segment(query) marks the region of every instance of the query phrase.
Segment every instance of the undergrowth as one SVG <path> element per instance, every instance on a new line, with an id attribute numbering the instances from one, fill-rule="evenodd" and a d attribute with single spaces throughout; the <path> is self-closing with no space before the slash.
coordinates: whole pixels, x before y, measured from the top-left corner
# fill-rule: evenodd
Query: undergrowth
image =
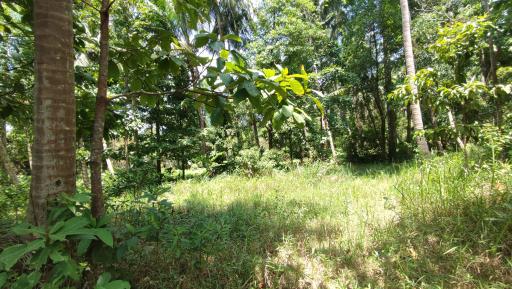
<path id="1" fill-rule="evenodd" d="M 222 176 L 211 179 L 193 179 L 165 186 L 161 195 L 149 202 L 142 198 L 137 208 L 117 208 L 121 227 L 143 227 L 144 238 L 122 263 L 115 265 L 125 279 L 130 279 L 135 288 L 508 288 L 512 281 L 511 241 L 512 207 L 510 168 L 507 164 L 473 159 L 466 166 L 462 156 L 456 154 L 413 163 L 390 166 L 367 165 L 363 166 L 315 164 L 285 172 L 251 178 L 240 176 Z"/>

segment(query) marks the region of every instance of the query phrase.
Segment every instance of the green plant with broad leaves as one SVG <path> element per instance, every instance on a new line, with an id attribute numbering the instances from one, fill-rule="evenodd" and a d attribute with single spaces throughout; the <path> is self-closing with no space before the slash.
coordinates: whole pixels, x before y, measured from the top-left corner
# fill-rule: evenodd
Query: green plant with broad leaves
<path id="1" fill-rule="evenodd" d="M 89 209 L 85 206 L 89 201 L 89 196 L 83 194 L 63 195 L 57 199 L 49 214 L 47 226 L 36 227 L 26 223 L 20 224 L 12 228 L 11 232 L 27 242 L 14 245 L 4 249 L 0 255 L 0 288 L 20 289 L 41 288 L 47 289 L 60 288 L 73 288 L 80 283 L 82 273 L 91 266 L 85 256 L 98 246 L 92 246 L 93 242 L 97 241 L 109 247 L 114 247 L 114 241 L 112 233 L 107 226 L 110 220 L 107 216 L 97 220 L 91 216 Z M 131 287 L 127 281 L 111 280 L 110 273 L 103 273 L 97 281 L 95 289 L 126 289 Z"/>

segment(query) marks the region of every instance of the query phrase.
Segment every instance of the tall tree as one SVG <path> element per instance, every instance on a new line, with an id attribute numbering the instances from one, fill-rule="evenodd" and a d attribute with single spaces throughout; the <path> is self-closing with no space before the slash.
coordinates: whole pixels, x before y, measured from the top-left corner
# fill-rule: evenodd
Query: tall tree
<path id="1" fill-rule="evenodd" d="M 415 66 L 411 32 L 411 20 L 408 2 L 408 0 L 400 0 L 400 4 L 402 15 L 402 29 L 404 45 L 406 68 L 410 86 L 414 95 L 417 96 L 417 88 L 414 81 L 415 71 Z M 428 144 L 423 134 L 424 129 L 422 115 L 419 101 L 416 97 L 410 105 L 412 116 L 412 120 L 414 128 L 417 134 L 416 140 L 419 151 L 422 154 L 429 154 L 429 149 Z"/>
<path id="2" fill-rule="evenodd" d="M 91 210 L 94 217 L 99 218 L 104 212 L 104 206 L 102 182 L 102 162 L 104 146 L 103 142 L 103 138 L 105 122 L 105 115 L 108 102 L 107 96 L 108 82 L 109 42 L 109 17 L 110 7 L 114 3 L 109 0 L 102 0 L 100 12 L 100 47 L 99 74 L 97 86 L 97 91 L 94 122 L 92 137 L 91 162 L 91 193 L 92 197 Z"/>
<path id="3" fill-rule="evenodd" d="M 49 200 L 62 193 L 72 194 L 76 191 L 75 148 L 76 128 L 75 124 L 74 67 L 73 38 L 73 0 L 36 0 L 34 4 L 35 67 L 34 122 L 34 143 L 32 151 L 32 175 L 29 204 L 27 217 L 30 222 L 36 225 L 45 225 L 47 218 L 47 205 Z"/>

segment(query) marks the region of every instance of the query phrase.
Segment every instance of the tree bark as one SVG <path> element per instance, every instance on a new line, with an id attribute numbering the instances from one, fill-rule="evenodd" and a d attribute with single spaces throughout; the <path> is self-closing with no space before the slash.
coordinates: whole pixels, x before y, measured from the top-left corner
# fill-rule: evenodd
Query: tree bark
<path id="1" fill-rule="evenodd" d="M 10 182 L 10 183 L 15 185 L 19 184 L 19 180 L 17 176 L 16 169 L 14 165 L 11 161 L 8 154 L 7 149 L 6 125 L 4 120 L 0 120 L 0 163 Z"/>
<path id="2" fill-rule="evenodd" d="M 96 218 L 101 217 L 105 212 L 102 185 L 102 175 L 103 141 L 105 118 L 106 108 L 108 104 L 107 93 L 109 50 L 109 12 L 110 4 L 109 0 L 102 0 L 100 15 L 100 49 L 99 72 L 95 110 L 94 124 L 93 129 L 91 147 L 91 207 L 92 215 Z"/>
<path id="3" fill-rule="evenodd" d="M 274 133 L 272 125 L 272 123 L 269 123 L 266 128 L 267 128 L 268 138 L 268 148 L 269 150 L 273 149 L 274 145 Z"/>
<path id="4" fill-rule="evenodd" d="M 27 213 L 28 221 L 35 225 L 45 225 L 47 221 L 47 203 L 61 193 L 72 194 L 76 192 L 76 157 L 75 153 L 76 131 L 76 108 L 74 92 L 74 62 L 73 39 L 73 0 L 36 0 L 34 4 L 35 69 L 34 116 L 34 142 L 32 156 L 33 164 L 29 203 Z"/>
<path id="5" fill-rule="evenodd" d="M 408 0 L 400 0 L 401 11 L 402 15 L 402 29 L 404 45 L 407 74 L 409 77 L 409 83 L 412 89 L 414 96 L 417 96 L 418 92 L 417 88 L 414 82 L 415 71 L 415 67 L 413 50 L 411 32 L 410 21 L 411 19 L 409 9 Z M 423 122 L 419 100 L 415 99 L 411 104 L 412 121 L 417 134 L 416 139 L 417 144 L 420 154 L 427 155 L 430 153 L 427 141 L 423 135 Z"/>
<path id="6" fill-rule="evenodd" d="M 257 124 L 256 118 L 254 113 L 252 112 L 250 112 L 251 122 L 252 127 L 253 135 L 255 141 L 255 145 L 259 148 L 261 147 L 260 145 L 258 129 Z"/>

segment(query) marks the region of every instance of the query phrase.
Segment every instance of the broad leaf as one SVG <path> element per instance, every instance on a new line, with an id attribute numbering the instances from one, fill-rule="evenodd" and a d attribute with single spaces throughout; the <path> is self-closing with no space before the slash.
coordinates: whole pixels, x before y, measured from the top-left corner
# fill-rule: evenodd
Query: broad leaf
<path id="1" fill-rule="evenodd" d="M 45 243 L 43 239 L 39 239 L 33 241 L 26 244 L 20 244 L 9 247 L 2 251 L 0 255 L 0 265 L 2 265 L 2 269 L 7 271 L 11 269 L 19 260 L 22 257 L 26 254 L 44 247 Z"/>

